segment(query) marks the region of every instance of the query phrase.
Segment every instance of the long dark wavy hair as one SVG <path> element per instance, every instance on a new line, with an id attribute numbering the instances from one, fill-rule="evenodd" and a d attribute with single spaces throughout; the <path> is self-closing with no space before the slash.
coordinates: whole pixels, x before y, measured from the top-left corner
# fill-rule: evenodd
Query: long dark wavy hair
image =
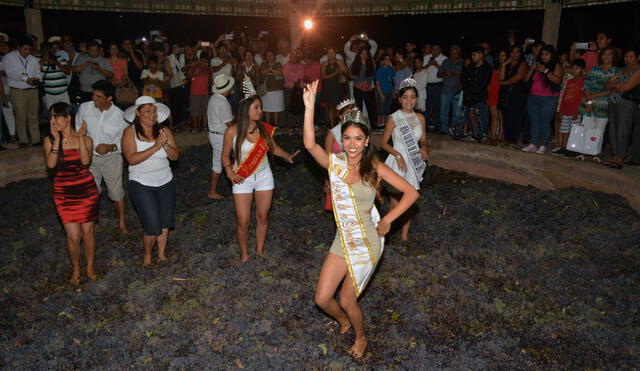
<path id="1" fill-rule="evenodd" d="M 64 102 L 59 102 L 54 104 L 49 108 L 48 112 L 50 117 L 69 117 L 70 121 L 69 125 L 71 130 L 75 132 L 74 119 L 71 113 L 71 106 Z M 62 132 L 59 132 L 60 137 L 60 141 L 57 149 L 53 149 L 58 151 L 57 161 L 56 168 L 65 164 L 64 153 L 62 146 L 63 140 L 63 136 Z M 50 134 L 49 139 L 52 145 L 54 144 L 54 138 Z"/>
<path id="2" fill-rule="evenodd" d="M 362 46 L 359 50 L 357 55 L 352 63 L 351 70 L 351 74 L 356 75 L 354 76 L 359 76 L 361 68 L 362 62 L 360 58 L 360 54 L 364 51 L 368 52 L 367 53 L 367 58 L 365 63 L 366 69 L 365 76 L 372 76 L 376 74 L 376 69 L 371 55 L 368 48 Z"/>
<path id="3" fill-rule="evenodd" d="M 373 152 L 372 146 L 365 146 L 362 157 L 359 170 L 362 181 L 367 183 L 377 189 L 378 189 L 378 175 L 376 170 L 376 166 L 379 161 Z M 368 125 L 365 125 L 359 122 L 348 121 L 342 125 L 341 130 L 342 136 L 347 128 L 354 126 L 362 130 L 368 140 L 370 136 L 370 129 Z"/>
<path id="4" fill-rule="evenodd" d="M 135 129 L 136 135 L 139 138 L 153 139 L 155 140 L 158 136 L 162 127 L 162 125 L 156 120 L 156 121 L 153 126 L 152 131 L 153 138 L 147 138 L 144 134 L 144 133 L 140 119 L 138 115 L 136 115 L 132 123 L 133 124 Z M 148 104 L 143 104 L 138 107 L 137 110 L 139 113 L 140 108 Z"/>
<path id="5" fill-rule="evenodd" d="M 246 139 L 248 128 L 250 122 L 249 117 L 249 107 L 258 99 L 262 104 L 262 102 L 259 96 L 255 95 L 239 102 L 238 111 L 235 124 L 236 126 L 236 142 L 234 148 L 235 159 L 238 166 L 239 166 L 242 160 L 241 149 L 243 141 Z M 261 137 L 265 139 L 271 153 L 273 153 L 274 145 L 273 140 L 259 120 L 256 124 Z"/>

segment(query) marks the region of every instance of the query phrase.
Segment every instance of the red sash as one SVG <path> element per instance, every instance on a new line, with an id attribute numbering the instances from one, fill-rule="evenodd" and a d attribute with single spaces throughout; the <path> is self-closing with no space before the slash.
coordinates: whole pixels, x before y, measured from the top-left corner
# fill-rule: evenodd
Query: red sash
<path id="1" fill-rule="evenodd" d="M 246 178 L 253 174 L 267 153 L 269 149 L 266 139 L 259 135 L 259 138 L 249 153 L 242 161 L 236 172 L 240 177 Z M 272 137 L 275 131 L 275 127 L 265 123 L 260 124 L 263 126 L 269 136 Z"/>

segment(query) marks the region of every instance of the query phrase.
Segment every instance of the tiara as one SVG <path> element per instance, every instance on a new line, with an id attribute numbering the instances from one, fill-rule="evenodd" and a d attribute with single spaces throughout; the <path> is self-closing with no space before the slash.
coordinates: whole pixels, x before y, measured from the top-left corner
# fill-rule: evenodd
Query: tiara
<path id="1" fill-rule="evenodd" d="M 415 79 L 414 79 L 412 75 L 411 77 L 407 78 L 401 82 L 399 86 L 399 90 L 400 90 L 407 87 L 411 87 L 415 88 L 417 85 L 417 83 Z"/>
<path id="2" fill-rule="evenodd" d="M 249 76 L 245 75 L 245 76 L 242 83 L 242 91 L 244 95 L 244 97 L 242 100 L 246 99 L 253 96 L 257 95 L 257 93 L 253 85 Z"/>
<path id="3" fill-rule="evenodd" d="M 349 105 L 355 105 L 355 100 L 352 98 L 341 101 L 336 107 L 338 111 L 339 111 L 348 106 Z"/>
<path id="4" fill-rule="evenodd" d="M 354 122 L 362 124 L 368 127 L 370 127 L 370 125 L 367 117 L 357 108 L 354 108 L 350 110 L 343 116 L 341 123 L 342 124 L 349 122 Z"/>

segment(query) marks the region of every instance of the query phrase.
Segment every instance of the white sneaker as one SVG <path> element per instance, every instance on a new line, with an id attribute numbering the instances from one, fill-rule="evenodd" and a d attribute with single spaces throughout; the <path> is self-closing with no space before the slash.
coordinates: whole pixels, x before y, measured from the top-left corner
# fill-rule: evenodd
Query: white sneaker
<path id="1" fill-rule="evenodd" d="M 536 152 L 538 149 L 537 145 L 531 144 L 529 146 L 522 148 L 522 151 L 529 152 Z"/>
<path id="2" fill-rule="evenodd" d="M 537 149 L 536 153 L 540 154 L 544 154 L 546 152 L 547 148 L 545 146 L 541 146 Z"/>

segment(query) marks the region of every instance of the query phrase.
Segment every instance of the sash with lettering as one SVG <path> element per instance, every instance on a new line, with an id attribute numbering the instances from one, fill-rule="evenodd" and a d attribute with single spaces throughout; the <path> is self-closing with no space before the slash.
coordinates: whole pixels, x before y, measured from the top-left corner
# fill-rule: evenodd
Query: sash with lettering
<path id="1" fill-rule="evenodd" d="M 395 124 L 402 136 L 402 142 L 409 157 L 409 166 L 414 171 L 418 184 L 422 181 L 423 177 L 422 176 L 426 168 L 426 164 L 422 159 L 419 146 L 418 145 L 418 140 L 415 136 L 406 116 L 401 110 L 397 110 L 392 116 Z M 418 118 L 414 113 L 410 115 L 411 120 L 415 120 L 414 124 L 421 125 Z"/>
<path id="2" fill-rule="evenodd" d="M 345 153 L 330 154 L 329 174 L 334 215 L 344 254 L 357 296 L 361 294 L 365 288 L 375 269 L 378 262 L 373 254 L 368 239 L 379 238 L 381 243 L 381 254 L 384 247 L 384 238 L 376 234 L 372 236 L 366 236 L 365 231 L 351 186 L 344 181 L 349 172 Z M 371 211 L 372 222 L 377 226 L 380 220 L 380 214 L 374 205 Z"/>
<path id="3" fill-rule="evenodd" d="M 267 153 L 269 149 L 266 139 L 260 136 L 247 155 L 242 161 L 236 171 L 236 173 L 244 178 L 246 178 L 253 174 L 260 164 Z M 270 137 L 275 133 L 275 127 L 263 122 L 262 125 Z"/>

